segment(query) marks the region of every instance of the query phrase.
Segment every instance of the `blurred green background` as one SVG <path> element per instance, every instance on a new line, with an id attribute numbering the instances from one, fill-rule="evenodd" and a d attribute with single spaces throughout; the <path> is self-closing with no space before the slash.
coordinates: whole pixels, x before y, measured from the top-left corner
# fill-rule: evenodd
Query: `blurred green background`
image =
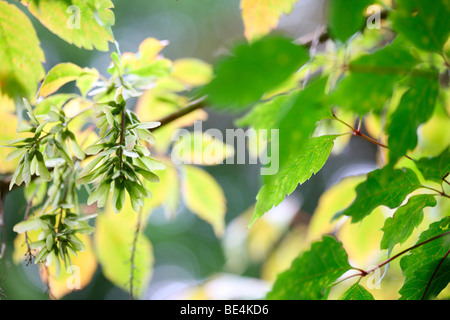
<path id="1" fill-rule="evenodd" d="M 230 263 L 230 259 L 239 260 L 239 245 L 232 251 L 226 251 L 222 240 L 216 238 L 210 225 L 200 220 L 181 206 L 175 220 L 169 222 L 161 211 L 153 213 L 145 232 L 153 244 L 155 257 L 154 274 L 142 299 L 162 299 L 179 298 L 184 290 L 205 282 L 212 277 L 217 279 L 211 290 L 216 291 L 210 295 L 217 298 L 261 298 L 268 287 L 267 282 L 259 281 L 262 262 L 243 261 Z M 161 40 L 169 40 L 170 44 L 162 53 L 170 59 L 193 57 L 213 63 L 218 56 L 225 53 L 232 43 L 243 39 L 243 26 L 238 0 L 134 0 L 130 1 L 114 1 L 116 21 L 113 31 L 122 51 L 136 52 L 141 41 L 148 37 L 154 37 Z M 0 284 L 9 299 L 47 299 L 46 286 L 42 283 L 36 266 L 14 265 L 11 258 L 15 234 L 11 227 L 22 219 L 25 208 L 24 191 L 20 189 L 8 194 L 5 205 L 7 234 L 7 253 L 5 259 L 0 261 Z M 357 153 L 349 151 L 331 158 L 321 172 L 306 183 L 291 197 L 295 200 L 290 211 L 311 214 L 316 207 L 318 199 L 323 191 L 342 177 L 351 174 L 367 172 L 375 167 L 375 147 L 360 140 L 353 140 L 347 148 L 358 149 Z M 224 190 L 227 200 L 227 222 L 231 222 L 252 206 L 260 186 L 259 166 L 250 165 L 224 165 L 206 168 L 216 179 Z M 61 62 L 72 62 L 81 66 L 94 67 L 105 74 L 110 61 L 110 53 L 83 50 L 68 44 L 44 28 L 34 17 L 30 16 L 40 38 L 46 57 L 46 70 Z M 80 291 L 69 294 L 63 299 L 129 299 L 129 294 L 113 286 L 103 275 L 100 266 L 91 283 Z M 233 121 L 238 115 L 214 112 L 208 108 L 209 118 L 202 129 L 215 128 L 223 130 L 234 128 Z M 234 234 L 232 229 L 230 238 L 240 238 L 242 234 Z"/>

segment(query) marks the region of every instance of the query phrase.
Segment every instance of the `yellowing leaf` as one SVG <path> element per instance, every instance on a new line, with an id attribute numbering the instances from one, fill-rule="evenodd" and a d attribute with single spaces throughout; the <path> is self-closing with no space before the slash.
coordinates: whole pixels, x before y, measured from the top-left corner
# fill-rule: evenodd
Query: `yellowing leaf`
<path id="1" fill-rule="evenodd" d="M 44 282 L 49 282 L 50 292 L 54 298 L 59 299 L 73 291 L 80 290 L 90 283 L 97 268 L 97 260 L 94 253 L 91 240 L 89 236 L 84 234 L 76 235 L 85 245 L 85 249 L 76 256 L 70 253 L 71 266 L 65 269 L 64 262 L 60 261 L 61 269 L 58 276 L 56 274 L 56 267 L 54 262 L 46 268 L 47 272 L 44 272 L 45 268 L 41 270 L 41 276 Z M 17 234 L 14 240 L 14 245 L 13 260 L 16 265 L 24 261 L 27 248 L 25 240 L 25 233 Z M 42 230 L 32 230 L 27 233 L 29 243 L 36 242 Z M 33 254 L 36 256 L 36 250 L 32 250 Z"/>
<path id="2" fill-rule="evenodd" d="M 32 24 L 25 14 L 15 6 L 4 1 L 0 1 L 0 87 L 3 93 L 13 97 L 18 95 L 23 96 L 31 100 L 34 98 L 38 83 L 45 76 L 45 71 L 41 64 L 45 59 L 43 51 L 40 47 L 40 43 Z"/>
<path id="3" fill-rule="evenodd" d="M 183 199 L 188 209 L 202 219 L 211 224 L 217 236 L 221 236 L 223 233 L 225 224 L 226 200 L 222 189 L 215 179 L 208 173 L 202 169 L 188 165 L 183 166 L 182 185 L 182 193 Z"/>
<path id="4" fill-rule="evenodd" d="M 383 233 L 381 230 L 384 224 L 385 217 L 381 207 L 377 208 L 361 223 L 351 223 L 350 219 L 337 220 L 332 221 L 333 216 L 341 210 L 349 206 L 354 199 L 356 186 L 364 180 L 363 176 L 346 177 L 338 183 L 328 189 L 321 197 L 318 205 L 312 217 L 308 233 L 308 241 L 314 241 L 325 234 L 337 232 L 338 238 L 344 245 L 351 261 L 354 261 L 356 266 L 368 266 L 380 253 L 379 247 Z"/>
<path id="5" fill-rule="evenodd" d="M 61 87 L 66 84 L 72 81 L 77 81 L 77 85 L 79 88 L 83 96 L 85 95 L 90 88 L 91 84 L 98 79 L 98 71 L 94 69 L 82 68 L 72 63 L 61 63 L 52 68 L 48 73 L 45 78 L 39 90 L 38 95 L 42 97 L 46 97 L 55 92 Z"/>
<path id="6" fill-rule="evenodd" d="M 278 25 L 278 22 L 282 14 L 288 14 L 292 11 L 294 4 L 299 0 L 241 0 L 242 17 L 243 19 L 245 30 L 245 35 L 248 40 L 255 40 L 267 34 Z"/>
<path id="7" fill-rule="evenodd" d="M 18 122 L 17 118 L 14 113 L 14 102 L 5 95 L 0 92 L 0 129 L 1 127 L 0 136 L 0 143 L 2 144 L 9 140 L 15 139 L 17 138 L 17 134 L 16 130 Z M 6 160 L 7 155 L 15 149 L 0 147 L 0 173 L 12 173 L 16 168 L 19 161 L 20 157 L 7 161 Z"/>
<path id="8" fill-rule="evenodd" d="M 128 52 L 122 53 L 121 62 L 126 72 L 144 76 L 159 76 L 157 77 L 168 75 L 172 66 L 172 62 L 169 60 L 162 57 L 159 53 L 168 43 L 167 41 L 161 41 L 154 38 L 147 38 L 140 44 L 138 54 Z"/>
<path id="9" fill-rule="evenodd" d="M 159 80 L 157 83 L 157 87 L 144 93 L 139 99 L 136 108 L 136 114 L 142 122 L 153 121 L 158 121 L 167 116 L 177 111 L 186 103 L 185 98 L 179 96 L 165 89 L 164 90 L 159 87 Z M 190 126 L 196 121 L 202 121 L 206 120 L 208 116 L 207 112 L 201 109 L 198 109 L 160 128 L 153 133 L 155 137 L 156 143 L 153 147 L 159 152 L 166 152 L 172 142 L 172 134 L 179 128 Z"/>
<path id="10" fill-rule="evenodd" d="M 130 293 L 131 284 L 132 284 L 134 296 L 140 296 L 151 278 L 153 267 L 153 250 L 150 242 L 141 232 L 135 242 L 136 224 L 138 219 L 138 214 L 134 211 L 128 198 L 127 199 L 121 213 L 115 214 L 111 206 L 107 207 L 105 212 L 97 217 L 94 238 L 97 255 L 99 261 L 102 266 L 102 270 L 106 278 L 118 287 Z M 135 243 L 134 256 L 132 249 Z"/>
<path id="11" fill-rule="evenodd" d="M 355 176 L 342 179 L 341 181 L 332 186 L 322 194 L 317 207 L 312 217 L 308 231 L 308 241 L 311 242 L 320 239 L 323 234 L 334 233 L 338 221 L 332 221 L 335 214 L 349 206 L 355 198 L 356 193 L 354 189 L 360 183 L 365 180 L 363 176 Z"/>
<path id="12" fill-rule="evenodd" d="M 113 42 L 111 27 L 115 22 L 115 17 L 111 10 L 114 6 L 110 0 L 71 0 L 72 5 L 68 5 L 66 1 L 60 1 L 42 0 L 36 1 L 22 0 L 23 3 L 28 6 L 29 11 L 46 27 L 52 32 L 64 40 L 80 48 L 91 50 L 95 48 L 101 51 L 108 51 L 109 47 L 109 42 Z"/>
<path id="13" fill-rule="evenodd" d="M 73 291 L 81 290 L 90 283 L 98 266 L 96 257 L 93 250 L 91 240 L 88 235 L 77 235 L 84 244 L 85 246 L 84 251 L 78 253 L 77 256 L 70 254 L 71 265 L 66 270 L 62 261 L 60 262 L 61 266 L 61 270 L 58 276 L 56 276 L 56 268 L 54 263 L 47 267 L 49 285 L 51 294 L 58 299 Z"/>
<path id="14" fill-rule="evenodd" d="M 174 144 L 171 155 L 172 160 L 181 163 L 203 165 L 215 165 L 222 164 L 224 160 L 234 155 L 234 147 L 222 142 L 224 136 L 215 136 L 211 135 L 206 132 L 193 132 L 182 134 Z"/>
<path id="15" fill-rule="evenodd" d="M 167 159 L 158 159 L 165 165 L 166 169 L 158 172 L 158 175 L 160 182 L 156 184 L 145 180 L 145 187 L 152 193 L 152 197 L 144 199 L 144 204 L 143 209 L 144 217 L 150 213 L 150 211 L 160 207 L 164 207 L 165 213 L 169 219 L 174 217 L 179 205 L 180 196 L 179 191 L 179 184 L 180 184 L 177 170 L 171 162 Z"/>
<path id="16" fill-rule="evenodd" d="M 207 83 L 211 80 L 213 74 L 212 67 L 206 63 L 200 60 L 196 59 L 179 59 L 174 62 L 173 68 L 171 76 L 189 85 L 194 86 L 199 86 L 203 85 Z"/>

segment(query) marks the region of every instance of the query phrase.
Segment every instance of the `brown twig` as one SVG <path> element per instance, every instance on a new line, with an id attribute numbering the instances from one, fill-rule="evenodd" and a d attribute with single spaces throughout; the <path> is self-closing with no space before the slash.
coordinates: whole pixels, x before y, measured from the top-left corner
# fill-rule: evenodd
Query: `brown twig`
<path id="1" fill-rule="evenodd" d="M 360 272 L 359 273 L 353 274 L 334 283 L 333 285 L 336 285 L 342 282 L 358 276 L 362 278 L 366 276 L 388 264 L 394 260 L 407 253 L 428 243 L 443 237 L 450 235 L 450 230 L 441 234 L 419 243 L 402 251 L 401 252 L 386 260 L 374 267 L 366 271 L 358 268 L 351 268 Z M 445 259 L 449 255 L 450 251 L 449 250 L 439 264 L 429 282 L 426 291 L 431 283 L 435 275 Z M 425 291 L 424 297 L 426 293 Z"/>
<path id="2" fill-rule="evenodd" d="M 152 131 L 153 131 L 157 130 L 174 121 L 198 109 L 204 108 L 205 106 L 204 101 L 205 103 L 206 97 L 201 97 L 191 102 L 186 106 L 178 111 L 175 112 L 157 121 L 160 122 L 160 126 L 156 128 L 152 129 Z"/>

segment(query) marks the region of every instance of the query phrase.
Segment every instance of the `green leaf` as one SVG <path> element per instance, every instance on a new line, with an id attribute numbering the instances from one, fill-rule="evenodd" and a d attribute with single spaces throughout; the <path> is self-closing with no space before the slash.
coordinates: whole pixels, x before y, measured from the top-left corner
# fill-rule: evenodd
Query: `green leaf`
<path id="1" fill-rule="evenodd" d="M 155 171 L 163 170 L 165 169 L 165 165 L 162 163 L 154 159 L 147 157 L 143 157 L 139 158 L 134 158 L 133 161 L 134 163 L 135 159 L 138 163 L 140 163 L 142 169 L 147 169 L 147 170 L 152 172 Z"/>
<path id="2" fill-rule="evenodd" d="M 280 167 L 282 170 L 284 166 L 289 164 L 292 158 L 297 156 L 312 135 L 316 128 L 317 122 L 327 116 L 325 105 L 322 99 L 324 95 L 327 79 L 325 76 L 312 82 L 303 90 L 291 96 L 283 105 L 279 112 L 280 120 L 276 123 L 274 127 L 268 127 L 271 129 L 279 129 L 279 159 Z"/>
<path id="3" fill-rule="evenodd" d="M 443 178 L 447 176 L 450 172 L 450 148 L 446 148 L 441 154 L 435 157 L 429 158 L 422 158 L 415 162 L 416 165 L 423 175 L 425 179 L 441 183 Z"/>
<path id="4" fill-rule="evenodd" d="M 125 203 L 126 198 L 126 194 L 124 184 L 119 181 L 116 180 L 114 186 L 114 190 L 113 194 L 112 199 L 113 208 L 115 213 L 119 213 L 122 209 Z"/>
<path id="5" fill-rule="evenodd" d="M 336 136 L 324 136 L 311 138 L 302 149 L 297 156 L 292 158 L 278 173 L 270 177 L 260 190 L 257 196 L 257 201 L 254 213 L 249 225 L 250 226 L 259 218 L 275 206 L 279 205 L 283 201 L 285 197 L 293 192 L 299 184 L 302 184 L 321 169 L 327 160 L 333 147 Z"/>
<path id="6" fill-rule="evenodd" d="M 350 287 L 341 297 L 340 300 L 375 300 L 372 294 L 368 291 L 362 286 L 357 283 L 356 283 Z"/>
<path id="7" fill-rule="evenodd" d="M 204 88 L 204 92 L 208 95 L 211 102 L 220 109 L 240 109 L 260 99 L 267 92 L 284 81 L 309 60 L 309 55 L 307 50 L 300 46 L 293 44 L 291 40 L 286 38 L 273 36 L 264 38 L 251 44 L 242 44 L 234 48 L 230 56 L 226 57 L 215 66 L 215 78 Z"/>
<path id="8" fill-rule="evenodd" d="M 67 83 L 74 81 L 79 77 L 82 72 L 82 68 L 72 63 L 60 63 L 49 70 L 39 90 L 38 95 L 42 97 L 46 97 L 57 91 L 61 87 Z"/>
<path id="9" fill-rule="evenodd" d="M 417 130 L 419 126 L 429 120 L 433 114 L 439 91 L 439 76 L 437 72 L 434 72 L 430 78 L 420 77 L 415 77 L 411 79 L 412 83 L 410 89 L 404 94 L 400 103 L 396 110 L 391 116 L 389 125 L 386 131 L 389 136 L 388 140 L 389 150 L 389 159 L 390 163 L 395 164 L 401 156 L 405 155 L 407 151 L 413 150 L 417 145 L 418 139 L 417 134 Z"/>
<path id="10" fill-rule="evenodd" d="M 75 156 L 80 160 L 84 160 L 85 158 L 85 154 L 78 143 L 75 138 L 71 138 L 71 142 L 72 150 Z"/>
<path id="11" fill-rule="evenodd" d="M 36 153 L 36 157 L 38 165 L 38 175 L 45 181 L 51 181 L 52 178 L 51 177 L 50 173 L 47 168 L 42 154 L 38 150 Z"/>
<path id="12" fill-rule="evenodd" d="M 72 6 L 70 6 L 64 1 L 40 0 L 38 4 L 28 1 L 28 9 L 37 19 L 51 31 L 64 40 L 80 48 L 91 50 L 95 48 L 101 51 L 108 51 L 109 47 L 109 42 L 113 42 L 113 38 L 110 26 L 114 25 L 115 19 L 113 12 L 111 10 L 114 6 L 110 0 L 72 0 Z"/>
<path id="13" fill-rule="evenodd" d="M 283 115 L 283 109 L 286 107 L 283 107 L 289 99 L 291 99 L 292 94 L 287 94 L 278 96 L 269 101 L 261 103 L 256 105 L 244 116 L 236 121 L 236 124 L 241 127 L 250 126 L 256 130 L 261 129 L 276 128 L 279 120 Z"/>
<path id="14" fill-rule="evenodd" d="M 417 189 L 422 188 L 416 175 L 412 170 L 407 168 L 401 169 L 395 169 L 391 166 L 386 166 L 371 172 L 367 176 L 367 180 L 363 182 L 356 187 L 356 197 L 352 204 L 346 209 L 336 216 L 346 215 L 352 217 L 352 223 L 360 221 L 369 214 L 377 207 L 381 205 L 386 206 L 393 209 L 401 205 L 407 195 Z"/>
<path id="15" fill-rule="evenodd" d="M 85 97 L 89 91 L 92 87 L 93 83 L 98 80 L 99 76 L 99 72 L 96 69 L 92 68 L 93 69 L 87 68 L 83 68 L 83 70 L 79 77 L 78 77 L 76 81 L 76 85 L 79 89 L 82 96 Z"/>
<path id="16" fill-rule="evenodd" d="M 25 148 L 19 148 L 14 150 L 7 155 L 5 160 L 8 161 L 10 161 L 14 159 L 23 155 L 26 150 Z"/>
<path id="17" fill-rule="evenodd" d="M 308 140 L 315 130 L 317 122 L 324 117 L 324 105 L 321 99 L 325 91 L 326 77 L 313 82 L 303 90 L 292 93 L 285 97 L 276 98 L 274 102 L 256 106 L 250 113 L 259 115 L 254 118 L 257 128 L 273 129 L 278 130 L 278 139 L 272 142 L 272 148 L 278 150 L 273 156 L 265 174 L 265 184 L 258 195 L 258 201 L 250 225 L 263 214 L 282 201 L 287 193 L 291 193 L 298 183 L 303 183 L 302 171 L 298 171 L 299 176 L 291 180 L 283 178 L 281 172 L 294 172 L 296 163 L 303 158 L 298 155 L 307 154 L 314 156 L 311 152 L 315 145 L 307 146 Z M 248 123 L 252 123 L 252 116 L 246 116 Z M 306 170 L 303 174 L 308 175 L 310 171 Z M 311 174 L 317 169 L 313 167 Z M 317 163 L 320 168 L 322 163 Z M 274 114 L 274 108 L 278 110 Z M 327 146 L 332 147 L 332 143 Z"/>
<path id="18" fill-rule="evenodd" d="M 22 170 L 22 179 L 25 183 L 27 187 L 30 183 L 31 179 L 31 175 L 30 164 L 29 153 L 25 153 L 23 169 Z"/>
<path id="19" fill-rule="evenodd" d="M 204 170 L 194 166 L 184 165 L 183 167 L 182 184 L 182 196 L 187 208 L 193 213 L 210 224 L 211 224 L 217 236 L 222 235 L 225 227 L 226 201 L 222 188 L 212 176 Z"/>
<path id="20" fill-rule="evenodd" d="M 450 3 L 446 0 L 423 1 L 421 0 L 400 0 L 396 2 L 396 10 L 389 15 L 392 22 L 394 30 L 400 33 L 412 43 L 420 49 L 431 51 L 442 51 L 444 45 L 448 39 L 450 28 L 450 21 L 448 17 L 450 16 Z"/>
<path id="21" fill-rule="evenodd" d="M 89 174 L 104 158 L 105 157 L 98 156 L 96 157 L 86 165 L 80 173 L 79 176 L 79 178 L 81 178 Z"/>
<path id="22" fill-rule="evenodd" d="M 383 228 L 384 234 L 381 243 L 381 249 L 387 249 L 389 256 L 396 244 L 403 244 L 409 237 L 415 228 L 419 226 L 423 219 L 423 209 L 426 207 L 432 207 L 436 206 L 437 202 L 434 195 L 428 194 L 421 195 L 417 195 L 410 198 L 406 204 L 397 209 L 392 218 L 387 218 Z"/>
<path id="23" fill-rule="evenodd" d="M 0 1 L 0 77 L 1 91 L 13 98 L 17 96 L 23 96 L 29 99 L 34 98 L 39 81 L 45 76 L 45 71 L 41 63 L 45 60 L 44 53 L 40 47 L 40 43 L 32 24 L 25 14 L 15 6 L 4 1 Z"/>
<path id="24" fill-rule="evenodd" d="M 337 39 L 344 43 L 349 39 L 357 32 L 363 29 L 366 21 L 364 9 L 374 2 L 373 0 L 332 0 L 330 4 L 328 23 L 330 33 L 334 39 Z"/>
<path id="25" fill-rule="evenodd" d="M 384 108 L 388 100 L 393 95 L 394 85 L 408 74 L 417 62 L 413 56 L 403 47 L 401 42 L 397 40 L 392 44 L 388 45 L 372 54 L 364 55 L 349 63 L 349 69 L 350 73 L 339 82 L 336 89 L 330 95 L 329 102 L 342 108 L 363 115 L 371 111 L 378 113 Z"/>
<path id="26" fill-rule="evenodd" d="M 413 250 L 406 256 L 400 260 L 400 266 L 405 277 L 405 281 L 402 287 L 399 291 L 401 295 L 401 300 L 416 300 L 421 299 L 434 273 L 440 264 L 439 269 L 434 276 L 433 280 L 430 285 L 425 298 L 430 299 L 434 298 L 447 286 L 450 281 L 450 259 L 447 257 L 444 261 L 442 260 L 450 249 L 449 235 L 431 241 Z M 450 231 L 450 217 L 446 217 L 441 220 L 431 224 L 428 229 L 421 234 L 417 243 L 421 243 L 440 235 Z"/>
<path id="27" fill-rule="evenodd" d="M 33 218 L 31 219 L 20 222 L 13 227 L 13 231 L 19 233 L 23 233 L 28 231 L 35 230 L 40 228 L 40 225 L 37 220 Z"/>
<path id="28" fill-rule="evenodd" d="M 348 260 L 348 256 L 341 243 L 332 237 L 328 236 L 324 236 L 320 242 L 315 242 L 311 245 L 311 249 L 295 259 L 290 268 L 279 275 L 271 291 L 268 293 L 266 298 L 270 300 L 315 300 L 326 299 L 328 295 L 328 287 L 347 271 L 351 268 Z"/>
<path id="29" fill-rule="evenodd" d="M 111 187 L 109 183 L 101 183 L 96 190 L 92 192 L 88 198 L 87 203 L 89 205 L 94 204 L 92 203 L 97 202 L 97 206 L 100 208 L 104 207 L 108 199 L 109 192 Z"/>

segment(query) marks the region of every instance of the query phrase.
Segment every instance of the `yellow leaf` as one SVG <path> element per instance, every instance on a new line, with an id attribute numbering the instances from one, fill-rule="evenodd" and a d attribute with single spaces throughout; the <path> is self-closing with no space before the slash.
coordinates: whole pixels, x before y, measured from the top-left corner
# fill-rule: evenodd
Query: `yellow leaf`
<path id="1" fill-rule="evenodd" d="M 320 239 L 323 234 L 332 233 L 336 227 L 337 221 L 332 221 L 333 216 L 338 212 L 344 209 L 350 205 L 356 196 L 356 192 L 354 190 L 357 185 L 364 180 L 364 176 L 356 176 L 342 179 L 341 181 L 332 186 L 322 194 L 317 207 L 312 217 L 308 231 L 308 241 L 311 242 Z"/>
<path id="2" fill-rule="evenodd" d="M 60 260 L 61 270 L 58 276 L 56 276 L 56 268 L 54 263 L 47 267 L 49 287 L 52 295 L 58 300 L 70 292 L 80 290 L 90 283 L 97 268 L 97 260 L 94 253 L 90 236 L 82 234 L 83 235 L 77 235 L 81 241 L 85 244 L 85 250 L 81 252 L 78 252 L 77 256 L 70 254 L 71 266 L 68 266 L 67 271 L 64 267 L 64 263 Z"/>
<path id="3" fill-rule="evenodd" d="M 77 256 L 70 253 L 71 264 L 66 271 L 64 266 L 64 262 L 60 260 L 61 269 L 58 276 L 56 276 L 56 267 L 54 263 L 47 267 L 45 272 L 41 272 L 42 281 L 49 283 L 50 291 L 54 298 L 59 299 L 73 291 L 80 290 L 90 283 L 97 268 L 97 260 L 94 254 L 90 237 L 84 234 L 76 236 L 85 244 L 85 248 L 83 252 L 78 252 Z M 23 263 L 27 249 L 25 239 L 25 234 L 22 233 L 17 235 L 14 241 L 13 260 L 15 264 Z M 29 243 L 37 241 L 42 230 L 32 230 L 27 233 Z M 38 250 L 32 250 L 33 255 L 36 256 Z"/>
<path id="4" fill-rule="evenodd" d="M 354 265 L 363 268 L 378 258 L 381 252 L 379 249 L 381 240 L 383 233 L 381 230 L 384 224 L 385 217 L 381 207 L 377 208 L 360 223 L 351 223 L 350 219 L 345 218 L 332 221 L 333 216 L 350 205 L 356 196 L 355 190 L 356 186 L 364 180 L 366 176 L 355 176 L 345 178 L 324 192 L 320 198 L 319 203 L 312 217 L 308 231 L 307 240 L 310 242 L 317 240 L 324 234 L 333 233 L 337 232 L 337 236 L 342 243 Z"/>
<path id="5" fill-rule="evenodd" d="M 222 164 L 224 160 L 233 156 L 234 156 L 234 150 L 233 146 L 223 143 L 220 137 L 216 137 L 205 132 L 190 132 L 180 136 L 174 144 L 171 155 L 174 162 L 176 161 L 180 163 L 203 165 L 215 165 Z"/>
<path id="6" fill-rule="evenodd" d="M 202 219 L 211 224 L 217 236 L 221 236 L 223 233 L 225 225 L 226 199 L 222 189 L 215 179 L 208 173 L 202 169 L 188 165 L 183 166 L 182 185 L 182 193 L 183 199 L 188 209 Z"/>
<path id="7" fill-rule="evenodd" d="M 192 86 L 200 86 L 208 83 L 212 78 L 213 73 L 212 68 L 209 64 L 197 59 L 189 59 L 180 59 L 175 61 L 173 67 L 171 75 L 173 77 L 180 80 L 185 83 Z"/>
<path id="8" fill-rule="evenodd" d="M 13 100 L 4 95 L 0 92 L 0 144 L 6 143 L 8 140 L 17 139 L 17 134 L 16 130 L 18 123 L 17 117 L 14 113 L 14 104 Z M 16 158 L 6 162 L 6 156 L 15 149 L 9 148 L 0 148 L 0 173 L 12 173 L 16 168 L 20 158 Z"/>
<path id="9" fill-rule="evenodd" d="M 76 80 L 80 75 L 82 71 L 82 68 L 72 63 L 62 63 L 53 67 L 47 74 L 38 92 L 38 96 L 46 97 L 58 90 L 62 86 L 69 82 Z"/>
<path id="10" fill-rule="evenodd" d="M 152 183 L 148 181 L 145 181 L 146 188 L 151 192 L 152 196 L 145 199 L 143 209 L 144 217 L 150 213 L 150 211 L 162 206 L 165 210 L 166 215 L 170 219 L 174 218 L 177 209 L 179 205 L 179 179 L 177 170 L 171 162 L 167 159 L 157 159 L 165 165 L 166 169 L 158 172 L 160 183 Z"/>
<path id="11" fill-rule="evenodd" d="M 282 14 L 288 14 L 292 11 L 294 4 L 299 0 L 241 0 L 242 17 L 243 19 L 245 30 L 245 35 L 248 40 L 255 40 L 265 35 L 277 26 Z"/>
<path id="12" fill-rule="evenodd" d="M 96 230 L 94 236 L 95 246 L 98 259 L 102 266 L 102 270 L 106 278 L 118 287 L 128 292 L 130 291 L 131 278 L 133 281 L 133 295 L 140 296 L 151 278 L 153 267 L 153 251 L 151 243 L 144 234 L 139 233 L 136 243 L 135 242 L 135 234 L 138 218 L 138 214 L 133 210 L 128 196 L 121 213 L 115 214 L 110 206 L 107 207 L 104 213 L 98 216 L 96 222 Z M 134 257 L 132 249 L 134 245 Z"/>
<path id="13" fill-rule="evenodd" d="M 167 116 L 177 111 L 186 103 L 186 99 L 164 89 L 159 88 L 159 80 L 157 83 L 157 87 L 144 93 L 139 99 L 136 108 L 136 114 L 142 122 L 154 121 L 158 121 Z M 208 116 L 207 112 L 201 109 L 198 109 L 160 128 L 153 133 L 155 137 L 156 143 L 153 147 L 159 152 L 165 153 L 172 142 L 172 134 L 179 128 L 190 126 L 196 121 L 202 121 L 206 120 Z"/>

